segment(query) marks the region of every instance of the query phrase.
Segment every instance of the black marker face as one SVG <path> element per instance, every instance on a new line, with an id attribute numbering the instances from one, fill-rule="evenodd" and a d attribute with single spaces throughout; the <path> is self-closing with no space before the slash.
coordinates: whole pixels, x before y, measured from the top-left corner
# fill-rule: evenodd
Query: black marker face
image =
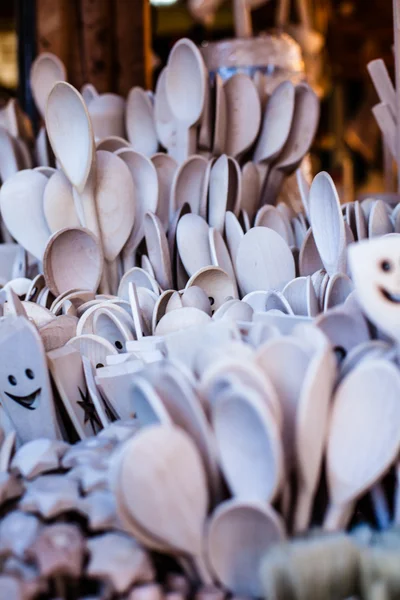
<path id="1" fill-rule="evenodd" d="M 5 392 L 6 395 L 17 403 L 21 406 L 30 410 L 35 410 L 36 406 L 34 404 L 36 399 L 39 395 L 41 391 L 41 387 L 36 390 L 28 395 L 24 396 L 20 396 L 14 395 L 8 392 Z"/>
<path id="2" fill-rule="evenodd" d="M 4 392 L 9 398 L 13 400 L 21 406 L 30 410 L 34 410 L 38 406 L 34 404 L 36 399 L 40 395 L 41 388 L 37 388 L 36 390 L 25 395 L 20 395 L 9 392 L 4 389 Z M 8 382 L 16 391 L 20 389 L 20 383 L 24 383 L 26 387 L 27 381 L 31 381 L 35 379 L 35 374 L 33 370 L 29 368 L 26 368 L 23 375 L 24 376 L 18 375 L 18 380 L 15 374 L 10 374 L 7 379 Z"/>

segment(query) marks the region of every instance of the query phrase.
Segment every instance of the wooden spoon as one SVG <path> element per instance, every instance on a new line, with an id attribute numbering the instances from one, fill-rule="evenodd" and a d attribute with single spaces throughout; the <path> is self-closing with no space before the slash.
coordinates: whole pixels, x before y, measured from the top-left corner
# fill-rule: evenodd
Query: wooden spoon
<path id="1" fill-rule="evenodd" d="M 236 258 L 236 271 L 240 287 L 243 294 L 258 290 L 282 289 L 286 283 L 295 277 L 295 267 L 293 257 L 288 245 L 284 241 L 281 236 L 271 229 L 264 227 L 255 227 L 245 234 L 240 243 Z"/>
<path id="2" fill-rule="evenodd" d="M 309 200 L 309 209 L 311 225 L 315 242 L 322 261 L 327 272 L 331 275 L 339 272 L 346 273 L 346 247 L 344 223 L 339 200 L 335 186 L 330 176 L 325 172 L 321 172 L 314 179 L 310 189 Z"/>
<path id="3" fill-rule="evenodd" d="M 227 122 L 227 114 L 226 97 L 222 77 L 217 73 L 215 77 L 215 112 L 214 133 L 212 150 L 214 155 L 218 156 L 218 155 L 223 153 L 225 146 Z"/>
<path id="4" fill-rule="evenodd" d="M 25 170 L 17 173 L 3 183 L 0 193 L 0 205 L 2 218 L 11 234 L 21 245 L 38 259 L 42 260 L 47 241 L 50 235 L 43 209 L 43 194 L 48 181 L 44 174 L 31 170 Z"/>
<path id="5" fill-rule="evenodd" d="M 174 179 L 178 166 L 174 159 L 166 154 L 162 153 L 159 153 L 152 156 L 151 160 L 157 172 L 158 184 L 158 191 L 157 214 L 166 232 L 168 230 L 169 224 L 170 214 L 173 210 L 171 202 L 172 198 L 171 192 Z"/>
<path id="6" fill-rule="evenodd" d="M 47 99 L 55 83 L 59 81 L 66 81 L 67 77 L 65 66 L 62 62 L 55 54 L 45 52 L 38 55 L 32 64 L 30 74 L 30 83 L 34 100 L 42 118 L 45 118 Z"/>
<path id="7" fill-rule="evenodd" d="M 95 177 L 95 165 L 94 142 L 92 127 L 87 108 L 82 97 L 74 87 L 65 82 L 57 82 L 51 91 L 48 98 L 46 114 L 46 127 L 53 151 L 65 174 L 77 191 L 81 202 L 84 216 L 85 226 L 92 231 L 101 239 L 99 227 L 94 193 Z"/>
<path id="8" fill-rule="evenodd" d="M 288 138 L 292 124 L 295 105 L 295 88 L 291 81 L 285 81 L 277 86 L 268 101 L 264 113 L 262 126 L 254 153 L 253 158 L 254 162 L 260 162 L 267 164 L 275 160 L 282 150 Z"/>
<path id="9" fill-rule="evenodd" d="M 117 484 L 126 502 L 126 507 L 134 520 L 146 531 L 172 548 L 176 549 L 176 554 L 186 554 L 192 557 L 203 583 L 209 583 L 210 579 L 202 553 L 203 528 L 207 510 L 208 500 L 205 474 L 200 455 L 190 437 L 178 427 L 155 425 L 144 429 L 126 443 L 121 463 Z M 163 491 L 162 495 L 154 492 L 160 485 Z"/>
<path id="10" fill-rule="evenodd" d="M 144 227 L 147 250 L 157 281 L 162 289 L 170 289 L 172 286 L 172 280 L 171 263 L 167 239 L 161 223 L 157 216 L 150 212 L 146 212 L 144 220 Z"/>
<path id="11" fill-rule="evenodd" d="M 381 478 L 398 456 L 400 445 L 400 437 L 397 425 L 400 414 L 398 399 L 400 391 L 400 376 L 396 367 L 387 361 L 376 359 L 371 359 L 357 366 L 343 381 L 338 388 L 335 395 L 328 434 L 327 455 L 327 472 L 330 500 L 330 506 L 325 517 L 324 528 L 331 530 L 346 527 L 355 500 Z"/>
<path id="12" fill-rule="evenodd" d="M 242 166 L 241 183 L 241 198 L 240 203 L 241 209 L 246 211 L 252 223 L 259 203 L 260 189 L 260 180 L 257 168 L 256 167 L 253 162 L 247 162 Z"/>
<path id="13" fill-rule="evenodd" d="M 203 194 L 203 186 L 208 163 L 206 159 L 202 156 L 194 155 L 185 160 L 176 171 L 171 191 L 171 212 L 177 210 L 186 202 L 188 202 L 193 213 L 199 214 L 201 201 Z"/>
<path id="14" fill-rule="evenodd" d="M 207 529 L 206 540 L 207 556 L 211 567 L 220 583 L 232 593 L 240 597 L 263 597 L 263 588 L 259 573 L 261 561 L 272 545 L 284 540 L 285 534 L 284 527 L 278 515 L 272 508 L 259 503 L 242 501 L 238 499 L 231 499 L 219 505 L 211 516 Z"/>
<path id="15" fill-rule="evenodd" d="M 88 230 L 81 228 L 68 228 L 59 231 L 51 236 L 44 253 L 43 261 L 46 284 L 56 296 L 73 288 L 96 290 L 100 282 L 103 265 L 103 258 L 100 246 L 94 235 Z"/>
<path id="16" fill-rule="evenodd" d="M 156 213 L 157 209 L 158 195 L 158 182 L 156 169 L 150 159 L 130 149 L 121 149 L 115 154 L 125 162 L 129 169 L 132 177 L 136 194 L 135 215 L 134 225 L 130 235 L 123 249 L 123 257 L 125 269 L 126 270 L 134 266 L 134 253 L 144 235 L 144 216 L 147 210 Z"/>
<path id="17" fill-rule="evenodd" d="M 218 267 L 209 266 L 211 267 L 204 267 L 192 275 L 187 284 L 186 289 L 192 286 L 197 286 L 203 289 L 209 298 L 212 310 L 213 313 L 226 301 L 237 297 L 237 291 L 236 284 L 222 268 Z"/>
<path id="18" fill-rule="evenodd" d="M 228 203 L 229 168 L 228 157 L 224 154 L 219 157 L 213 165 L 210 172 L 209 193 L 208 216 L 208 223 L 222 233 L 224 229 L 224 221 Z"/>
<path id="19" fill-rule="evenodd" d="M 154 119 L 156 132 L 161 145 L 166 149 L 169 154 L 174 154 L 177 141 L 177 125 L 175 117 L 170 107 L 166 89 L 166 79 L 167 67 L 164 67 L 159 74 L 156 86 L 154 106 Z"/>
<path id="20" fill-rule="evenodd" d="M 260 127 L 261 117 L 261 108 L 260 101 L 257 90 L 253 82 L 249 76 L 242 73 L 237 73 L 228 79 L 224 85 L 224 89 L 226 100 L 227 120 L 228 126 L 226 131 L 226 135 L 224 151 L 229 155 L 235 157 L 239 157 L 247 150 L 251 147 L 257 136 Z M 246 114 L 246 119 L 243 119 L 243 114 Z"/>
<path id="21" fill-rule="evenodd" d="M 233 380 L 231 387 L 217 397 L 212 407 L 212 422 L 216 437 L 222 468 L 230 490 L 233 495 L 244 500 L 257 501 L 268 503 L 274 499 L 280 486 L 283 474 L 283 451 L 281 443 L 279 428 L 261 395 L 253 389 L 248 389 Z"/>
<path id="22" fill-rule="evenodd" d="M 125 115 L 125 122 L 128 139 L 132 146 L 133 150 L 141 153 L 149 157 L 157 152 L 158 142 L 153 113 L 154 113 L 153 105 L 146 91 L 139 87 L 133 87 L 128 94 Z"/>
<path id="23" fill-rule="evenodd" d="M 43 207 L 46 220 L 51 233 L 55 232 L 66 227 L 78 227 L 81 225 L 76 211 L 72 186 L 67 178 L 62 171 L 56 171 L 48 180 L 47 184 L 44 191 L 43 202 Z"/>
<path id="24" fill-rule="evenodd" d="M 189 156 L 195 152 L 196 142 L 196 133 L 194 127 L 199 122 L 203 112 L 205 97 L 206 80 L 207 74 L 203 59 L 199 50 L 192 41 L 182 37 L 174 46 L 169 55 L 166 76 L 166 92 L 168 103 L 176 121 L 176 146 L 174 156 L 178 163 L 182 163 Z"/>
<path id="25" fill-rule="evenodd" d="M 303 158 L 309 150 L 314 138 L 318 124 L 319 118 L 319 99 L 309 85 L 303 83 L 296 86 L 295 91 L 295 106 L 292 124 L 288 138 L 271 171 L 266 184 L 263 195 L 264 203 L 274 204 L 277 198 L 285 176 L 292 174 L 299 166 Z"/>
<path id="26" fill-rule="evenodd" d="M 125 137 L 125 125 L 124 121 L 125 107 L 125 101 L 122 97 L 112 93 L 100 94 L 92 100 L 87 108 L 92 122 L 94 135 L 96 139 L 102 139 L 109 136 L 114 136 Z"/>
<path id="27" fill-rule="evenodd" d="M 209 228 L 205 220 L 196 215 L 190 213 L 182 216 L 178 223 L 176 235 L 178 251 L 183 264 L 188 274 L 192 275 L 202 268 L 213 264 L 212 262 L 209 239 Z"/>

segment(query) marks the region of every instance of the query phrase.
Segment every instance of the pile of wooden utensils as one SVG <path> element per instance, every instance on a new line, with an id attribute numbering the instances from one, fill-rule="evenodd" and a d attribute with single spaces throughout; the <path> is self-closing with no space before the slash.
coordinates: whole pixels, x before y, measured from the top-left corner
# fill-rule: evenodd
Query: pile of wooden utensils
<path id="1" fill-rule="evenodd" d="M 400 373 L 396 364 L 400 334 L 398 311 L 400 296 L 400 205 L 373 198 L 341 206 L 333 181 L 327 173 L 318 173 L 310 188 L 299 170 L 297 176 L 304 212 L 297 212 L 284 202 L 274 206 L 284 178 L 296 170 L 312 142 L 318 119 L 318 102 L 308 85 L 281 84 L 267 101 L 247 75 L 236 75 L 224 84 L 217 77 L 210 88 L 199 50 L 187 39 L 174 46 L 166 68 L 158 80 L 155 96 L 135 87 L 126 101 L 86 86 L 81 94 L 66 82 L 62 65 L 52 55 L 40 55 L 32 71 L 33 92 L 46 124 L 36 143 L 39 166 L 31 169 L 30 154 L 13 103 L 0 116 L 6 127 L 0 135 L 0 206 L 4 232 L 15 240 L 0 246 L 0 309 L 0 420 L 4 436 L 0 454 L 0 495 L 4 517 L 0 523 L 1 585 L 17 598 L 32 598 L 39 592 L 74 598 L 93 593 L 94 597 L 183 600 L 197 590 L 197 598 L 220 599 L 228 592 L 238 596 L 284 598 L 288 589 L 272 592 L 272 580 L 288 567 L 295 597 L 310 597 L 310 584 L 331 540 L 334 546 L 328 561 L 337 579 L 345 564 L 334 538 L 319 538 L 306 558 L 285 542 L 288 535 L 306 532 L 312 524 L 332 531 L 363 520 L 384 528 L 400 519 L 400 493 L 394 484 L 400 444 Z M 184 575 L 173 575 L 166 554 L 175 560 Z M 52 167 L 46 134 L 58 166 Z M 147 549 L 165 557 L 151 561 Z M 343 587 L 343 598 L 356 592 Z M 156 153 L 160 143 L 168 153 Z M 106 585 L 92 588 L 94 579 Z"/>

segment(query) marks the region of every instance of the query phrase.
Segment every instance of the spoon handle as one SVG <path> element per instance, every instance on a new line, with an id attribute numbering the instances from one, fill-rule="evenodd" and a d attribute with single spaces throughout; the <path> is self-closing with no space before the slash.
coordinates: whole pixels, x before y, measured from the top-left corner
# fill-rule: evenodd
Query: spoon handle
<path id="1" fill-rule="evenodd" d="M 396 486 L 394 502 L 394 523 L 396 524 L 400 524 L 400 462 L 398 462 L 396 466 Z"/>
<path id="2" fill-rule="evenodd" d="M 327 512 L 324 519 L 323 525 L 323 529 L 327 531 L 335 531 L 341 529 L 345 529 L 351 516 L 354 505 L 353 501 L 348 502 L 348 503 L 340 505 L 335 505 L 331 504 L 328 508 Z"/>
<path id="3" fill-rule="evenodd" d="M 212 576 L 211 576 L 205 560 L 202 554 L 200 553 L 193 557 L 193 562 L 197 573 L 201 583 L 206 586 L 215 584 L 214 583 Z"/>
<path id="4" fill-rule="evenodd" d="M 196 152 L 196 143 L 197 131 L 195 127 L 189 127 L 185 124 L 181 122 L 178 122 L 176 132 L 176 144 L 169 149 L 173 158 L 181 165 L 188 157 Z"/>
<path id="5" fill-rule="evenodd" d="M 253 33 L 252 31 L 251 14 L 249 9 L 246 4 L 246 0 L 234 0 L 233 3 L 235 33 L 236 38 L 251 38 Z"/>
<path id="6" fill-rule="evenodd" d="M 301 486 L 298 491 L 295 511 L 293 527 L 294 533 L 298 533 L 306 530 L 308 526 L 310 521 L 310 517 L 313 501 L 313 495 L 311 491 L 305 486 Z"/>
<path id="7" fill-rule="evenodd" d="M 390 524 L 389 510 L 385 494 L 381 483 L 377 483 L 371 488 L 370 492 L 374 510 L 376 520 L 378 524 L 379 529 L 384 530 L 388 528 Z"/>
<path id="8" fill-rule="evenodd" d="M 278 169 L 272 168 L 269 172 L 268 176 L 264 183 L 262 191 L 262 200 L 261 205 L 269 204 L 274 205 L 276 204 L 282 186 L 285 178 L 284 172 Z"/>

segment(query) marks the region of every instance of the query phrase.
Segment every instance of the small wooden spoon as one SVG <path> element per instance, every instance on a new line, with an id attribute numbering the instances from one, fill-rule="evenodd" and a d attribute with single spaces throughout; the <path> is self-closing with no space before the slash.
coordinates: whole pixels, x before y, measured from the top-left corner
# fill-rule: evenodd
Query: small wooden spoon
<path id="1" fill-rule="evenodd" d="M 272 508 L 259 503 L 242 501 L 238 499 L 231 499 L 219 505 L 211 516 L 207 529 L 206 539 L 207 557 L 211 567 L 217 578 L 224 587 L 239 597 L 263 597 L 263 588 L 259 573 L 261 561 L 270 548 L 275 544 L 284 540 L 285 536 L 284 526 L 280 518 Z"/>
<path id="2" fill-rule="evenodd" d="M 209 240 L 209 228 L 205 220 L 198 216 L 190 213 L 182 216 L 178 223 L 176 234 L 177 245 L 180 257 L 187 273 L 192 275 L 202 268 L 212 265 L 212 261 Z"/>
<path id="3" fill-rule="evenodd" d="M 158 150 L 158 142 L 154 119 L 154 112 L 153 105 L 146 91 L 139 87 L 133 87 L 128 94 L 125 115 L 125 122 L 128 139 L 132 146 L 133 150 L 141 153 L 149 157 L 153 155 Z"/>
<path id="4" fill-rule="evenodd" d="M 318 98 L 310 86 L 303 82 L 295 87 L 295 106 L 291 128 L 288 138 L 271 171 L 263 192 L 263 199 L 271 204 L 275 203 L 282 185 L 285 176 L 292 174 L 299 166 L 303 158 L 309 150 L 315 135 L 319 119 L 319 102 Z"/>
<path id="5" fill-rule="evenodd" d="M 59 231 L 51 236 L 44 253 L 43 261 L 46 284 L 53 293 L 57 296 L 62 293 L 75 288 L 91 290 L 95 291 L 100 283 L 103 265 L 103 256 L 97 239 L 89 230 L 81 228 L 68 228 Z"/>
<path id="6" fill-rule="evenodd" d="M 203 187 L 208 164 L 207 160 L 203 156 L 194 155 L 185 160 L 176 171 L 171 191 L 171 211 L 173 212 L 181 207 L 186 202 L 188 202 L 193 213 L 199 214 L 203 193 Z"/>
<path id="7" fill-rule="evenodd" d="M 281 236 L 271 229 L 264 227 L 255 227 L 245 234 L 240 243 L 236 258 L 236 271 L 240 287 L 243 294 L 258 290 L 282 289 L 286 283 L 295 277 L 295 267 L 293 257 L 288 245 L 284 241 Z"/>
<path id="8" fill-rule="evenodd" d="M 144 235 L 144 215 L 148 210 L 156 213 L 158 200 L 158 182 L 156 169 L 150 159 L 130 149 L 121 149 L 115 154 L 125 162 L 129 169 L 133 180 L 136 195 L 135 214 L 134 224 L 130 235 L 123 249 L 123 258 L 125 270 L 134 266 L 134 254 Z"/>
<path id="9" fill-rule="evenodd" d="M 30 74 L 30 83 L 34 100 L 42 118 L 45 118 L 47 99 L 55 83 L 59 81 L 66 81 L 67 77 L 65 66 L 62 62 L 55 54 L 45 52 L 38 55 L 32 64 Z"/>
<path id="10" fill-rule="evenodd" d="M 192 275 L 187 284 L 186 289 L 192 286 L 197 286 L 203 289 L 209 298 L 212 310 L 213 313 L 226 301 L 237 297 L 237 291 L 236 284 L 224 270 L 219 267 L 204 267 Z"/>
<path id="11" fill-rule="evenodd" d="M 62 171 L 56 171 L 48 180 L 47 184 L 44 191 L 43 202 L 43 207 L 47 223 L 51 233 L 55 232 L 66 227 L 79 227 L 81 224 L 78 217 L 75 206 L 72 186 L 67 178 Z"/>
<path id="12" fill-rule="evenodd" d="M 280 487 L 283 474 L 283 453 L 279 429 L 262 396 L 253 389 L 245 388 L 233 379 L 231 387 L 227 389 L 225 393 L 219 394 L 212 406 L 212 421 L 218 447 L 221 464 L 226 480 L 233 495 L 244 500 L 259 501 L 263 503 L 271 503 Z"/>
<path id="13" fill-rule="evenodd" d="M 217 73 L 215 77 L 215 121 L 214 126 L 213 149 L 213 154 L 217 156 L 223 153 L 225 146 L 227 122 L 227 112 L 226 97 L 222 77 Z"/>
<path id="14" fill-rule="evenodd" d="M 177 140 L 176 138 L 177 124 L 169 104 L 166 89 L 166 79 L 167 67 L 164 67 L 159 74 L 156 86 L 154 106 L 154 115 L 155 127 L 158 138 L 162 146 L 166 149 L 169 154 L 174 154 Z"/>
<path id="15" fill-rule="evenodd" d="M 333 275 L 339 272 L 346 273 L 346 247 L 344 223 L 340 203 L 336 189 L 332 179 L 329 174 L 325 172 L 321 172 L 314 179 L 310 189 L 309 200 L 309 212 L 311 225 L 315 242 L 322 261 L 328 274 Z"/>
<path id="16" fill-rule="evenodd" d="M 285 81 L 277 86 L 268 101 L 264 113 L 262 126 L 254 153 L 253 158 L 254 162 L 270 163 L 280 154 L 288 138 L 292 124 L 295 105 L 295 86 L 289 81 Z"/>
<path id="17" fill-rule="evenodd" d="M 182 37 L 174 46 L 169 55 L 166 76 L 166 95 L 172 113 L 176 121 L 176 146 L 174 150 L 174 157 L 180 165 L 189 156 L 195 152 L 196 144 L 196 133 L 194 126 L 198 124 L 203 113 L 207 73 L 201 53 L 194 43 L 188 39 Z"/>
<path id="18" fill-rule="evenodd" d="M 226 135 L 224 151 L 229 155 L 233 157 L 239 157 L 247 150 L 251 147 L 257 136 L 260 127 L 261 119 L 261 108 L 260 101 L 257 90 L 253 82 L 249 76 L 242 73 L 237 73 L 228 79 L 224 85 L 224 89 L 226 100 L 227 120 L 228 126 L 226 131 Z M 241 118 L 246 113 L 246 119 Z"/>
<path id="19" fill-rule="evenodd" d="M 171 263 L 167 239 L 161 223 L 157 216 L 150 212 L 146 212 L 144 220 L 144 227 L 147 250 L 151 264 L 152 264 L 157 281 L 162 289 L 170 289 L 172 286 L 172 280 Z"/>
<path id="20" fill-rule="evenodd" d="M 211 581 L 202 553 L 203 528 L 207 510 L 208 500 L 205 474 L 200 455 L 190 437 L 178 427 L 155 425 L 144 429 L 127 442 L 124 449 L 117 486 L 122 492 L 126 502 L 126 507 L 134 520 L 146 531 L 157 539 L 162 540 L 168 547 L 176 549 L 177 554 L 186 554 L 193 558 L 197 571 L 205 584 Z M 161 486 L 163 494 L 154 493 Z"/>
<path id="21" fill-rule="evenodd" d="M 43 207 L 43 199 L 44 191 L 48 181 L 44 175 L 33 170 L 24 170 L 17 173 L 3 183 L 0 193 L 0 201 L 1 215 L 8 229 L 12 235 L 21 245 L 38 259 L 42 261 L 43 255 L 50 232 L 45 217 Z"/>
<path id="22" fill-rule="evenodd" d="M 178 166 L 175 160 L 170 156 L 164 153 L 159 153 L 152 156 L 151 160 L 157 172 L 158 184 L 158 191 L 157 214 L 163 225 L 165 231 L 168 231 L 170 214 L 173 210 L 171 203 L 171 192 L 174 179 Z"/>
<path id="23" fill-rule="evenodd" d="M 364 492 L 378 481 L 396 459 L 400 448 L 400 437 L 397 425 L 400 414 L 400 406 L 398 400 L 400 392 L 400 376 L 396 367 L 387 361 L 376 359 L 371 359 L 357 366 L 343 381 L 338 388 L 335 395 L 328 434 L 327 455 L 327 471 L 330 501 L 330 506 L 325 517 L 324 528 L 331 530 L 346 527 L 355 500 Z"/>

